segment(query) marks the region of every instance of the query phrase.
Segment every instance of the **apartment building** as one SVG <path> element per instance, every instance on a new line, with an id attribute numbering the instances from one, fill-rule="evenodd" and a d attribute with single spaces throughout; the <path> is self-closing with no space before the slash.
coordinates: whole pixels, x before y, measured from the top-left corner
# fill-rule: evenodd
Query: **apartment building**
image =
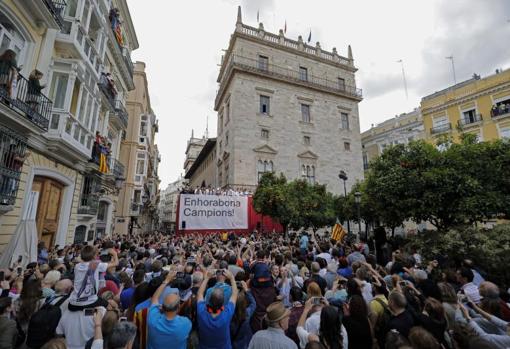
<path id="1" fill-rule="evenodd" d="M 134 88 L 130 52 L 139 46 L 125 0 L 74 0 L 18 1 L 7 0 L 0 2 L 0 55 L 7 50 L 15 51 L 17 64 L 21 68 L 16 86 L 2 86 L 0 108 L 0 154 L 4 160 L 0 166 L 2 181 L 0 193 L 0 251 L 12 240 L 17 226 L 29 217 L 30 210 L 35 212 L 37 238 L 52 246 L 92 239 L 111 233 L 118 191 L 124 178 L 123 164 L 119 160 L 121 137 L 128 125 L 128 117 L 124 105 L 127 92 Z M 35 93 L 28 87 L 30 75 L 42 77 L 39 82 L 44 87 L 40 93 Z M 0 72 L 6 76 L 10 72 Z"/>

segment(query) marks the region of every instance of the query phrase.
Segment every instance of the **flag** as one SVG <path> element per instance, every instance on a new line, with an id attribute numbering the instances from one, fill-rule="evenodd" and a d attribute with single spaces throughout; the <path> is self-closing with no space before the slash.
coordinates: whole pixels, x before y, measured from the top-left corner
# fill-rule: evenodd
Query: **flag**
<path id="1" fill-rule="evenodd" d="M 307 41 L 309 44 L 311 41 L 312 34 L 310 29 L 309 35 Z"/>
<path id="2" fill-rule="evenodd" d="M 287 30 L 287 24 L 285 20 L 284 31 L 285 34 Z"/>
<path id="3" fill-rule="evenodd" d="M 337 221 L 337 222 L 334 226 L 331 235 L 331 239 L 335 240 L 336 241 L 342 241 L 343 239 L 346 235 L 347 234 L 345 230 L 338 220 Z"/>
<path id="4" fill-rule="evenodd" d="M 257 11 L 257 22 L 259 22 L 259 11 Z"/>

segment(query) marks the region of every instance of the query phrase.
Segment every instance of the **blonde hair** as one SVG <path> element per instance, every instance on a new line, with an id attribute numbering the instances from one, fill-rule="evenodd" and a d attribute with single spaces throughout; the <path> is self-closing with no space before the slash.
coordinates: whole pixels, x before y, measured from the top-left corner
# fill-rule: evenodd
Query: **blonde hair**
<path id="1" fill-rule="evenodd" d="M 55 270 L 50 270 L 45 276 L 43 280 L 44 283 L 52 287 L 59 281 L 61 277 L 61 273 L 60 272 Z"/>
<path id="2" fill-rule="evenodd" d="M 320 288 L 318 284 L 315 282 L 310 282 L 307 288 L 307 294 L 308 298 L 315 297 L 322 297 L 322 293 Z"/>
<path id="3" fill-rule="evenodd" d="M 64 338 L 53 338 L 42 346 L 41 349 L 67 349 L 66 342 Z"/>

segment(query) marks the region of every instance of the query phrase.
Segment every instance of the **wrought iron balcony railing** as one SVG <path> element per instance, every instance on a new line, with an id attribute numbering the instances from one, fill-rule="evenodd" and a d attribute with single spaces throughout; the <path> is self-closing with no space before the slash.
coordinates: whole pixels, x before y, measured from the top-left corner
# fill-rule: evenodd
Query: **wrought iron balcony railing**
<path id="1" fill-rule="evenodd" d="M 115 102 L 115 113 L 116 113 L 125 129 L 128 125 L 128 120 L 129 118 L 128 113 L 122 102 L 123 101 L 117 100 Z"/>
<path id="2" fill-rule="evenodd" d="M 5 84 L 0 84 L 0 101 L 15 111 L 29 120 L 34 124 L 47 132 L 53 103 L 51 100 L 39 91 L 38 87 L 33 86 L 26 78 L 19 74 L 15 84 L 8 86 Z M 0 73 L 0 81 L 9 81 L 10 77 L 9 71 L 2 70 Z"/>
<path id="3" fill-rule="evenodd" d="M 80 202 L 78 208 L 78 214 L 89 215 L 93 216 L 97 215 L 98 211 L 99 203 L 99 198 L 97 194 L 83 194 L 80 199 Z"/>
<path id="4" fill-rule="evenodd" d="M 445 133 L 449 132 L 452 128 L 451 123 L 447 123 L 447 124 L 436 126 L 431 128 L 430 131 L 431 134 L 436 134 Z"/>
<path id="5" fill-rule="evenodd" d="M 61 29 L 63 26 L 64 21 L 63 19 L 64 13 L 66 6 L 67 5 L 65 0 L 42 0 L 45 4 L 60 27 Z"/>
<path id="6" fill-rule="evenodd" d="M 108 173 L 113 175 L 113 176 L 118 179 L 122 179 L 126 177 L 124 177 L 125 171 L 125 167 L 120 161 L 116 159 L 111 157 L 108 162 L 109 162 L 108 167 Z"/>
<path id="7" fill-rule="evenodd" d="M 340 80 L 336 81 L 322 77 L 315 76 L 307 73 L 306 76 L 298 70 L 295 70 L 267 63 L 266 61 L 260 61 L 256 59 L 233 54 L 229 57 L 229 62 L 226 63 L 225 72 L 222 79 L 216 101 L 217 104 L 227 83 L 230 74 L 233 69 L 238 69 L 243 71 L 254 72 L 268 77 L 277 78 L 282 80 L 304 85 L 308 87 L 329 91 L 335 93 L 341 93 L 358 99 L 362 99 L 362 90 L 353 86 L 346 85 L 344 81 Z"/>
<path id="8" fill-rule="evenodd" d="M 26 139 L 7 127 L 0 125 L 0 155 L 2 160 L 0 163 L 0 205 L 14 205 L 17 195 L 23 163 L 26 157 L 27 146 Z"/>

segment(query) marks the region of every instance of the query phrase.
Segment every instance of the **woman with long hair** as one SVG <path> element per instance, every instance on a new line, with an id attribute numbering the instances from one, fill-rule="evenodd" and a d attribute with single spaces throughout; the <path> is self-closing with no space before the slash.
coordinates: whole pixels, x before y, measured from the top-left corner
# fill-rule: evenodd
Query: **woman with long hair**
<path id="1" fill-rule="evenodd" d="M 348 312 L 346 312 L 343 320 L 349 339 L 349 348 L 365 349 L 371 349 L 373 344 L 373 332 L 369 321 L 367 305 L 362 296 L 354 295 L 350 299 L 348 305 Z"/>
<path id="2" fill-rule="evenodd" d="M 297 333 L 300 340 L 300 348 L 304 349 L 309 342 L 320 342 L 327 349 L 348 349 L 348 340 L 347 333 L 342 324 L 341 316 L 337 308 L 329 305 L 325 299 L 320 300 L 325 306 L 322 308 L 320 316 L 320 325 L 318 334 L 309 333 L 305 328 L 305 323 L 308 315 L 314 306 L 314 299 L 309 299 L 305 304 L 305 306 L 297 327 Z"/>
<path id="3" fill-rule="evenodd" d="M 6 49 L 4 53 L 0 55 L 0 89 L 2 89 L 1 94 L 9 98 L 14 98 L 16 95 L 16 88 L 18 77 L 18 70 L 16 58 L 16 52 L 10 49 Z"/>
<path id="4" fill-rule="evenodd" d="M 30 319 L 34 313 L 38 311 L 41 308 L 45 301 L 42 290 L 41 281 L 37 279 L 29 278 L 24 282 L 20 296 L 14 303 L 14 312 L 17 320 L 21 328 L 26 335 Z"/>
<path id="5" fill-rule="evenodd" d="M 253 334 L 250 325 L 251 318 L 256 308 L 256 303 L 245 281 L 238 281 L 238 287 L 241 291 L 239 292 L 234 314 L 230 326 L 230 332 L 232 347 L 234 349 L 247 349 Z"/>

